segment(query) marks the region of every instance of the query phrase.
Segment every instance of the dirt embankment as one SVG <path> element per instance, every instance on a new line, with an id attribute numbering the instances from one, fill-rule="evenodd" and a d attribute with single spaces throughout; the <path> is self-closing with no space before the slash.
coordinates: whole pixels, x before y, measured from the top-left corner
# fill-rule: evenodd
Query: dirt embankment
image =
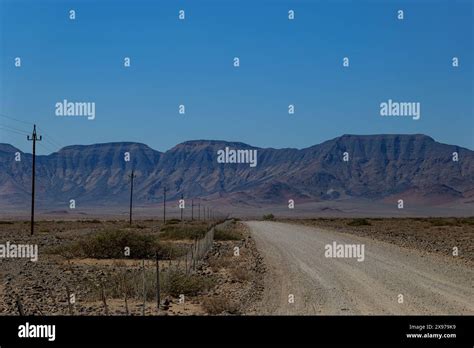
<path id="1" fill-rule="evenodd" d="M 206 312 L 210 314 L 255 314 L 257 306 L 262 297 L 264 288 L 263 279 L 265 268 L 262 257 L 256 247 L 255 242 L 250 234 L 247 226 L 241 223 L 236 223 L 236 230 L 239 235 L 236 240 L 215 240 L 213 249 L 202 264 L 198 272 L 204 275 L 214 275 L 217 281 L 217 285 L 204 297 L 203 304 Z"/>

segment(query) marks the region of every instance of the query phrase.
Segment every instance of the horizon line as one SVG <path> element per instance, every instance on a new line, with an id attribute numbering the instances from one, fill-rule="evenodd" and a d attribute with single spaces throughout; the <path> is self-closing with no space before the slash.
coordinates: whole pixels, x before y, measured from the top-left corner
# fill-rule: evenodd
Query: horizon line
<path id="1" fill-rule="evenodd" d="M 45 155 L 36 155 L 39 156 L 48 156 L 74 146 L 81 147 L 86 147 L 100 145 L 123 144 L 138 145 L 142 145 L 147 147 L 154 151 L 161 153 L 165 153 L 180 145 L 183 145 L 187 143 L 200 142 L 214 142 L 234 144 L 239 144 L 258 149 L 273 149 L 278 150 L 289 149 L 301 151 L 316 146 L 324 144 L 324 143 L 345 137 L 365 137 L 388 136 L 409 136 L 414 137 L 419 136 L 428 138 L 437 143 L 449 146 L 453 146 L 470 151 L 474 151 L 474 150 L 460 145 L 443 143 L 438 141 L 431 136 L 421 133 L 389 133 L 367 134 L 347 134 L 347 133 L 303 148 L 289 147 L 281 147 L 277 148 L 273 147 L 260 147 L 245 143 L 241 141 L 237 141 L 213 139 L 194 139 L 181 142 L 168 149 L 163 151 L 155 149 L 145 143 L 133 141 L 113 141 L 100 143 L 80 144 L 72 144 L 62 147 L 58 150 Z M 24 154 L 33 155 L 29 152 L 23 152 L 16 146 L 12 144 L 0 142 L 0 145 L 7 145 L 12 147 Z"/>

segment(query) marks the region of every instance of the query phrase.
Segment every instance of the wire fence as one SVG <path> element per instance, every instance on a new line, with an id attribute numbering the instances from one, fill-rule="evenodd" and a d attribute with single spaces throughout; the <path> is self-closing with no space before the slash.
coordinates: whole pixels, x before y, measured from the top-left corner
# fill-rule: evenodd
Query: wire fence
<path id="1" fill-rule="evenodd" d="M 193 243 L 189 248 L 186 254 L 182 258 L 181 256 L 181 261 L 184 261 L 186 274 L 196 270 L 196 266 L 199 261 L 205 257 L 205 256 L 212 248 L 214 240 L 214 236 L 215 226 L 212 226 L 210 230 L 200 239 L 196 238 Z"/>
<path id="2" fill-rule="evenodd" d="M 174 280 L 170 281 L 177 274 L 180 281 L 198 276 L 199 264 L 213 248 L 216 226 L 224 223 L 220 221 L 213 224 L 208 230 L 203 237 L 194 239 L 188 246 L 187 252 L 182 256 L 168 259 L 142 260 L 134 266 L 126 265 L 120 266 L 124 278 L 119 280 L 120 284 L 113 284 L 107 281 L 100 281 L 96 290 L 98 290 L 101 315 L 125 315 L 138 314 L 137 305 L 142 315 L 159 315 L 166 307 L 169 302 L 169 289 Z M 85 305 L 77 301 L 73 289 L 66 285 L 61 307 L 58 311 L 70 315 L 80 315 L 80 310 Z M 33 308 L 30 303 L 24 303 L 18 295 L 14 302 L 17 311 L 20 316 L 31 314 L 39 314 L 43 312 L 39 307 Z M 116 303 L 118 298 L 122 298 L 124 302 L 119 309 L 112 310 L 108 303 L 109 299 Z M 126 291 L 130 288 L 134 288 L 133 292 Z M 135 273 L 130 273 L 129 270 L 135 270 Z M 129 308 L 129 303 L 134 306 Z M 118 289 L 119 293 L 113 289 Z"/>

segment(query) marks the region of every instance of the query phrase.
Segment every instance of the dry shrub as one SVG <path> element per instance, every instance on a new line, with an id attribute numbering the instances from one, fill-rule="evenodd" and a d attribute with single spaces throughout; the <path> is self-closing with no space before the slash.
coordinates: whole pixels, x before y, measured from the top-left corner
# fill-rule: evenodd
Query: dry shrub
<path id="1" fill-rule="evenodd" d="M 234 267 L 230 270 L 232 278 L 241 282 L 243 282 L 250 281 L 251 277 L 250 272 L 243 267 Z"/>
<path id="2" fill-rule="evenodd" d="M 161 287 L 164 292 L 168 294 L 176 297 L 182 294 L 190 296 L 194 296 L 200 293 L 207 291 L 212 288 L 215 284 L 214 279 L 193 274 L 187 274 L 181 270 L 169 270 L 164 278 L 164 282 L 163 282 Z"/>
<path id="3" fill-rule="evenodd" d="M 82 239 L 77 242 L 53 247 L 48 249 L 47 252 L 53 254 L 59 254 L 68 258 L 75 257 L 85 257 L 101 259 L 116 258 L 121 258 L 144 259 L 155 258 L 157 253 L 160 259 L 165 259 L 172 255 L 178 256 L 183 255 L 184 251 L 169 243 L 159 242 L 157 237 L 153 235 L 140 233 L 135 231 L 121 230 L 105 230 Z M 129 257 L 124 254 L 125 247 L 129 247 L 131 252 Z"/>
<path id="4" fill-rule="evenodd" d="M 233 264 L 236 262 L 232 260 L 232 257 L 229 257 L 222 256 L 218 257 L 214 257 L 209 259 L 208 261 L 209 265 L 212 269 L 217 270 L 224 268 L 228 268 Z"/>
<path id="5" fill-rule="evenodd" d="M 171 224 L 166 224 L 161 230 L 162 232 L 160 236 L 161 239 L 174 240 L 191 240 L 204 237 L 204 236 L 211 226 L 206 223 L 200 223 L 178 224 L 173 223 Z"/>
<path id="6" fill-rule="evenodd" d="M 113 298 L 122 299 L 126 293 L 127 298 L 131 298 L 139 300 L 143 299 L 143 268 L 124 268 L 117 268 L 114 273 L 106 276 L 101 282 L 89 282 L 86 286 L 91 289 L 91 298 L 95 300 L 100 299 L 101 291 L 101 283 L 104 287 L 107 298 Z M 165 271 L 160 272 L 160 289 L 162 294 L 177 297 L 182 294 L 189 296 L 195 296 L 203 292 L 207 291 L 215 285 L 215 279 L 192 274 L 186 274 L 183 270 L 175 269 L 168 269 Z M 145 283 L 146 299 L 150 301 L 154 300 L 156 296 L 156 270 L 152 267 L 145 269 Z"/>
<path id="7" fill-rule="evenodd" d="M 372 225 L 367 219 L 361 218 L 356 218 L 346 224 L 349 226 L 370 226 Z"/>
<path id="8" fill-rule="evenodd" d="M 220 241 L 231 240 L 239 240 L 243 238 L 243 236 L 241 232 L 238 228 L 235 223 L 231 223 L 221 227 L 216 227 L 215 230 L 214 236 L 214 240 Z"/>
<path id="9" fill-rule="evenodd" d="M 207 313 L 212 315 L 223 314 L 239 314 L 239 307 L 237 303 L 231 299 L 226 296 L 216 296 L 214 297 L 208 297 L 204 299 L 203 303 L 203 307 Z"/>

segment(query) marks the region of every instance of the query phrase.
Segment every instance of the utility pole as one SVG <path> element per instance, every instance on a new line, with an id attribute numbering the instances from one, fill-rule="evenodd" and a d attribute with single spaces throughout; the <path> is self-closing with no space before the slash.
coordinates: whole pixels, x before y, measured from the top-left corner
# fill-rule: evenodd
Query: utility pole
<path id="1" fill-rule="evenodd" d="M 179 209 L 181 210 L 181 223 L 183 220 L 183 212 L 184 208 Z M 183 203 L 184 198 L 183 194 L 181 194 L 181 200 Z"/>
<path id="2" fill-rule="evenodd" d="M 132 170 L 132 172 L 129 176 L 131 180 L 131 184 L 130 199 L 130 211 L 129 216 L 130 214 L 129 224 L 132 225 L 132 213 L 133 195 L 133 188 L 134 178 L 137 176 L 134 174 L 134 170 Z"/>
<path id="3" fill-rule="evenodd" d="M 167 191 L 166 187 L 163 188 L 164 192 L 164 196 L 163 200 L 164 204 L 163 213 L 163 222 L 166 223 L 166 191 Z"/>
<path id="4" fill-rule="evenodd" d="M 28 134 L 27 139 L 27 140 L 33 142 L 33 147 L 32 168 L 32 193 L 31 214 L 31 235 L 33 235 L 34 231 L 34 218 L 35 196 L 35 168 L 36 146 L 36 141 L 40 141 L 42 140 L 42 136 L 37 137 L 36 129 L 36 125 L 34 125 L 33 132 L 31 138 Z"/>
<path id="5" fill-rule="evenodd" d="M 198 204 L 198 221 L 200 221 L 200 201 Z"/>
<path id="6" fill-rule="evenodd" d="M 191 213 L 192 211 L 191 221 L 193 221 L 194 216 L 193 215 L 193 211 L 194 207 L 193 198 L 192 201 L 192 209 Z"/>

